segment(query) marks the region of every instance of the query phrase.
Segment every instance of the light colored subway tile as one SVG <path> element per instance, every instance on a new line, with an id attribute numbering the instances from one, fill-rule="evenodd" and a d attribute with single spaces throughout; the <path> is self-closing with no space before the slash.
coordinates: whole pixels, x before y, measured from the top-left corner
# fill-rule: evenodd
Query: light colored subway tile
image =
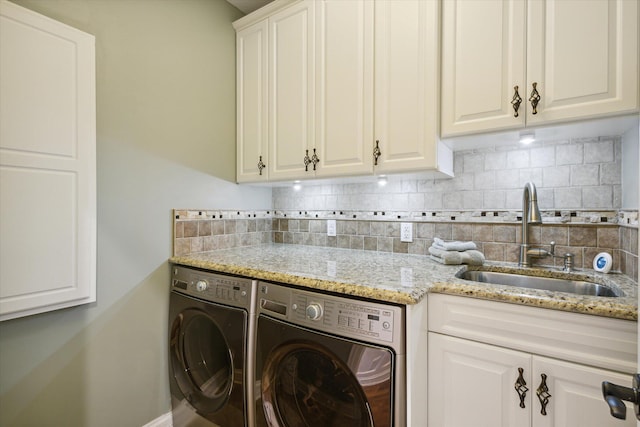
<path id="1" fill-rule="evenodd" d="M 473 224 L 452 224 L 452 239 L 460 241 L 468 241 L 473 240 Z"/>
<path id="2" fill-rule="evenodd" d="M 529 150 L 515 150 L 507 152 L 507 164 L 509 168 L 521 169 L 530 167 L 530 155 Z"/>
<path id="3" fill-rule="evenodd" d="M 613 190 L 612 186 L 608 186 L 602 185 L 603 186 L 583 187 L 582 190 L 582 194 L 585 208 L 613 208 Z"/>
<path id="4" fill-rule="evenodd" d="M 443 194 L 439 192 L 430 192 L 425 194 L 425 203 L 424 205 L 425 209 L 443 209 Z"/>
<path id="5" fill-rule="evenodd" d="M 423 192 L 421 193 L 427 192 L 434 191 L 435 184 L 435 180 L 419 180 L 417 183 L 417 192 Z"/>
<path id="6" fill-rule="evenodd" d="M 450 180 L 453 182 L 453 187 L 446 191 L 459 191 L 474 190 L 474 174 L 462 174 Z"/>
<path id="7" fill-rule="evenodd" d="M 408 194 L 393 194 L 393 204 L 392 206 L 394 210 L 407 211 L 409 206 L 409 199 Z"/>
<path id="8" fill-rule="evenodd" d="M 378 247 L 377 251 L 384 252 L 392 252 L 393 250 L 393 238 L 391 237 L 378 237 L 377 241 Z"/>
<path id="9" fill-rule="evenodd" d="M 595 164 L 586 164 L 584 165 L 571 165 L 571 185 L 576 186 L 599 185 L 599 165 Z"/>
<path id="10" fill-rule="evenodd" d="M 622 208 L 622 190 L 621 185 L 614 185 L 613 188 L 613 208 L 618 209 Z"/>
<path id="11" fill-rule="evenodd" d="M 474 189 L 479 190 L 491 190 L 495 188 L 495 171 L 489 171 L 485 172 L 482 172 L 475 174 Z"/>
<path id="12" fill-rule="evenodd" d="M 498 190 L 494 191 L 484 191 L 484 199 L 482 205 L 485 209 L 504 209 L 506 206 L 506 192 L 503 190 Z"/>
<path id="13" fill-rule="evenodd" d="M 520 188 L 520 171 L 517 169 L 506 169 L 504 170 L 497 170 L 495 173 L 495 189 L 503 189 Z"/>
<path id="14" fill-rule="evenodd" d="M 538 194 L 538 201 L 540 209 L 554 209 L 554 189 L 541 188 L 537 190 Z M 520 196 L 522 200 L 522 193 L 521 191 Z"/>
<path id="15" fill-rule="evenodd" d="M 620 162 L 610 163 L 600 164 L 600 180 L 599 184 L 607 185 L 608 184 L 612 185 L 615 184 L 621 184 L 622 174 L 622 170 Z M 592 185 L 598 185 L 597 181 L 596 183 Z"/>
<path id="16" fill-rule="evenodd" d="M 558 187 L 566 187 L 570 185 L 570 174 L 571 170 L 570 166 L 559 166 L 555 167 L 549 167 L 543 168 L 543 178 L 541 187 L 553 188 Z"/>
<path id="17" fill-rule="evenodd" d="M 546 167 L 555 165 L 555 147 L 551 146 L 545 146 L 547 147 L 531 148 L 530 152 L 531 167 Z"/>
<path id="18" fill-rule="evenodd" d="M 524 169 L 520 169 L 519 180 L 519 188 L 523 188 L 527 182 L 532 182 L 538 186 L 542 186 L 542 168 L 528 168 Z"/>
<path id="19" fill-rule="evenodd" d="M 561 166 L 559 165 L 582 164 L 583 162 L 583 144 L 564 144 L 556 146 L 556 165 Z"/>
<path id="20" fill-rule="evenodd" d="M 573 208 L 577 209 L 582 207 L 582 193 L 580 189 L 572 188 L 556 188 L 554 191 L 554 207 L 558 209 L 566 208 L 570 209 Z"/>
<path id="21" fill-rule="evenodd" d="M 408 193 L 408 207 L 410 211 L 419 211 L 424 210 L 425 202 L 425 193 Z"/>
<path id="22" fill-rule="evenodd" d="M 612 140 L 605 140 L 607 141 L 590 142 L 584 144 L 584 163 L 600 163 L 613 162 L 615 158 L 614 149 L 614 144 Z"/>
<path id="23" fill-rule="evenodd" d="M 500 170 L 504 169 L 508 167 L 507 162 L 507 152 L 495 152 L 491 153 L 485 153 L 485 170 Z"/>
<path id="24" fill-rule="evenodd" d="M 461 209 L 464 205 L 464 200 L 462 192 L 451 192 L 443 194 L 443 207 L 446 209 Z"/>
<path id="25" fill-rule="evenodd" d="M 413 193 L 417 192 L 417 185 L 418 181 L 416 180 L 402 180 L 401 183 L 401 191 L 404 193 Z"/>
<path id="26" fill-rule="evenodd" d="M 483 199 L 484 191 L 465 191 L 461 192 L 462 196 L 462 204 L 463 202 L 462 208 L 467 209 L 476 209 L 483 206 Z"/>
<path id="27" fill-rule="evenodd" d="M 474 153 L 464 154 L 463 160 L 464 164 L 463 169 L 464 173 L 472 173 L 482 171 L 484 170 L 484 155 Z"/>
<path id="28" fill-rule="evenodd" d="M 522 206 L 522 190 L 506 190 L 505 193 L 505 209 L 520 209 Z"/>
<path id="29" fill-rule="evenodd" d="M 460 174 L 464 172 L 464 156 L 459 153 L 461 152 L 454 152 L 454 174 L 456 175 Z"/>

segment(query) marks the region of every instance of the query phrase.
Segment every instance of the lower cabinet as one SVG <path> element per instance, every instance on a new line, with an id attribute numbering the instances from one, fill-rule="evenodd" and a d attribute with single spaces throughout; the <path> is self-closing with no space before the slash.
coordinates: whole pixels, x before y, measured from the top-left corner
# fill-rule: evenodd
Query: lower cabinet
<path id="1" fill-rule="evenodd" d="M 625 385 L 629 380 L 629 375 L 569 362 L 562 361 L 497 346 L 429 332 L 428 344 L 429 360 L 428 368 L 429 426 L 448 427 L 526 427 L 577 427 L 636 426 L 633 406 L 627 408 L 627 419 L 623 421 L 611 417 L 608 407 L 602 396 L 601 385 L 603 380 Z"/>

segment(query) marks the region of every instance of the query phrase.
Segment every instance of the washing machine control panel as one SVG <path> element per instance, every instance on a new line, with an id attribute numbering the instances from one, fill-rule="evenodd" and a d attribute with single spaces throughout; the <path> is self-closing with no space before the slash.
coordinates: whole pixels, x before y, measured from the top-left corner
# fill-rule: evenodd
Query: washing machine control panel
<path id="1" fill-rule="evenodd" d="M 176 291 L 200 298 L 212 302 L 217 302 L 240 307 L 246 307 L 250 304 L 252 280 L 248 279 L 197 271 L 181 267 L 174 267 L 172 273 L 172 289 Z"/>
<path id="2" fill-rule="evenodd" d="M 385 306 L 380 304 L 350 300 L 344 298 L 321 295 L 304 292 L 292 291 L 291 305 L 292 319 L 297 323 L 325 331 L 334 333 L 339 332 L 353 337 L 386 342 L 393 342 L 394 336 L 394 328 L 398 311 L 396 307 Z"/>

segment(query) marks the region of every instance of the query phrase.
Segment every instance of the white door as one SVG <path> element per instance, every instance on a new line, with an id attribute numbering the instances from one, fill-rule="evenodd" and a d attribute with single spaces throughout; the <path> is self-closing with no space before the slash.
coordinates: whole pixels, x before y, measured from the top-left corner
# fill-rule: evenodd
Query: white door
<path id="1" fill-rule="evenodd" d="M 316 2 L 316 118 L 315 125 L 316 129 L 315 148 L 319 157 L 316 176 L 360 175 L 373 172 L 373 80 L 374 2 L 367 1 L 323 0 Z"/>
<path id="2" fill-rule="evenodd" d="M 269 17 L 269 160 L 267 164 L 270 180 L 301 178 L 305 176 L 312 177 L 313 171 L 305 171 L 304 159 L 306 150 L 314 145 L 313 123 L 314 117 L 313 77 L 314 39 L 313 0 L 300 2 Z"/>
<path id="3" fill-rule="evenodd" d="M 525 427 L 530 425 L 532 402 L 535 391 L 531 381 L 531 356 L 525 353 L 429 332 L 429 364 L 428 373 L 429 416 L 428 425 L 440 427 Z M 519 367 L 522 369 L 522 385 L 520 389 L 524 396 L 522 403 L 515 387 L 520 375 Z"/>
<path id="4" fill-rule="evenodd" d="M 96 256 L 95 49 L 93 36 L 8 2 L 0 0 L 0 320 L 28 315 L 95 301 L 96 297 Z"/>
<path id="5" fill-rule="evenodd" d="M 237 83 L 237 182 L 265 181 L 269 177 L 265 166 L 268 161 L 268 123 L 267 118 L 268 100 L 268 26 L 266 19 L 238 32 L 236 37 Z"/>
<path id="6" fill-rule="evenodd" d="M 442 91 L 441 132 L 443 137 L 472 132 L 523 127 L 525 122 L 524 102 L 526 102 L 525 57 L 526 8 L 524 0 L 448 0 L 442 2 L 443 13 L 442 34 Z M 512 103 L 516 85 L 522 102 L 516 115 Z"/>
<path id="7" fill-rule="evenodd" d="M 603 400 L 601 382 L 607 381 L 619 384 L 629 383 L 630 379 L 629 375 L 562 361 L 537 356 L 533 356 L 533 375 L 531 388 L 534 393 L 532 409 L 533 415 L 533 427 L 609 427 L 624 426 L 631 427 L 636 425 L 636 420 L 632 404 L 627 403 L 627 414 L 625 422 L 611 417 L 607 403 Z M 545 406 L 545 414 L 542 413 L 543 404 L 539 400 L 544 399 L 543 390 L 539 388 L 543 385 L 542 374 L 546 375 L 544 382 L 547 388 L 548 402 Z"/>
<path id="8" fill-rule="evenodd" d="M 375 139 L 381 152 L 375 162 L 375 173 L 382 173 L 431 169 L 438 167 L 436 147 L 439 115 L 438 77 L 439 73 L 439 41 L 440 37 L 439 22 L 439 2 L 415 0 L 405 1 L 382 0 L 375 2 L 376 35 L 375 44 Z"/>
<path id="9" fill-rule="evenodd" d="M 527 87 L 521 95 L 528 99 L 532 91 L 532 86 L 535 82 L 540 98 L 535 115 L 530 103 L 527 104 L 527 125 L 577 118 L 586 118 L 637 110 L 638 106 L 638 1 L 620 0 L 537 0 L 528 2 L 527 69 Z"/>

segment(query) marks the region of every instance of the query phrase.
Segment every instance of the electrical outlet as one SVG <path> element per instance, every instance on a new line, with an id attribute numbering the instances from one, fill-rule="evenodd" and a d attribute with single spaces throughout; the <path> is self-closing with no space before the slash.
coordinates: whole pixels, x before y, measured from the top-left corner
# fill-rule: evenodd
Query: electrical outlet
<path id="1" fill-rule="evenodd" d="M 413 241 L 412 228 L 412 223 L 401 223 L 401 231 L 400 235 L 401 239 L 401 242 L 411 242 Z"/>
<path id="2" fill-rule="evenodd" d="M 327 220 L 327 236 L 336 236 L 336 220 L 335 220 L 329 219 L 331 220 Z"/>

